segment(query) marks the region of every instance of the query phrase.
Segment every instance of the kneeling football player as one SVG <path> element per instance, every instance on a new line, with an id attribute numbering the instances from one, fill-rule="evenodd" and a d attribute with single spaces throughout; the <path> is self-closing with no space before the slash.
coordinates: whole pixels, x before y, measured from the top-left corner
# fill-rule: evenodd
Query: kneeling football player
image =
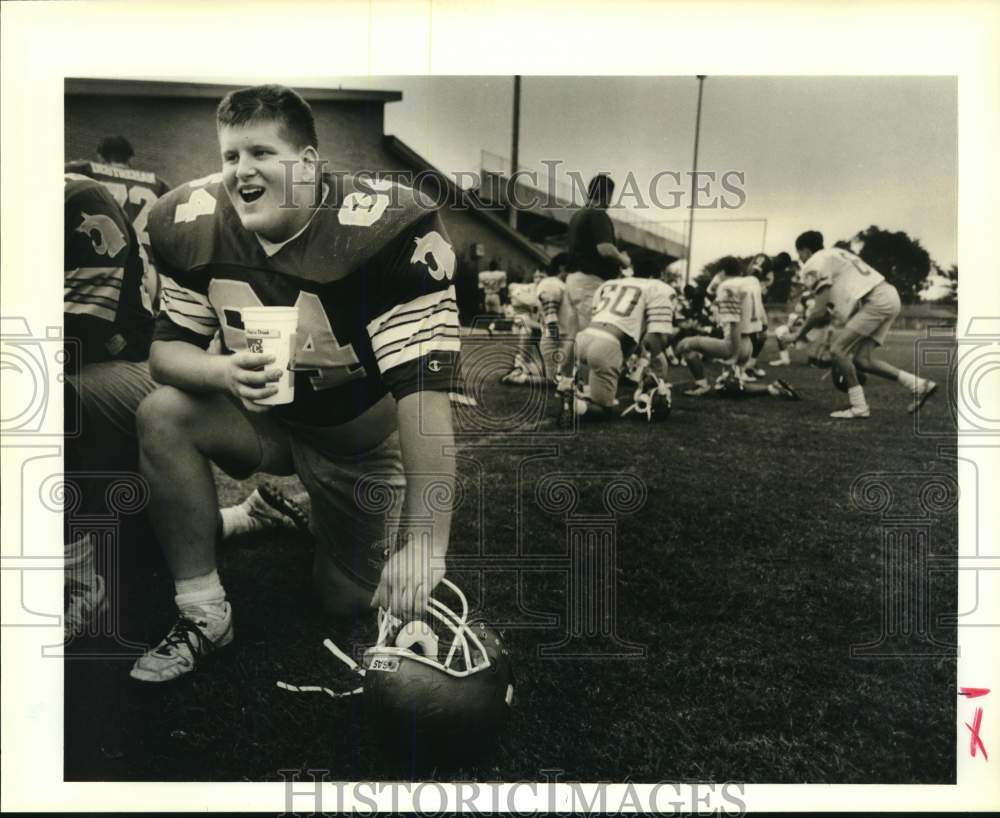
<path id="1" fill-rule="evenodd" d="M 222 172 L 181 186 L 156 202 L 147 226 L 163 280 L 163 301 L 149 363 L 160 388 L 147 397 L 137 412 L 142 471 L 150 486 L 149 513 L 174 579 L 178 617 L 168 636 L 134 663 L 132 678 L 158 684 L 191 672 L 205 656 L 233 641 L 235 616 L 216 568 L 217 498 L 211 463 L 240 479 L 259 472 L 300 477 L 310 497 L 310 528 L 317 541 L 311 576 L 321 604 L 330 615 L 352 615 L 378 605 L 402 617 L 415 616 L 444 574 L 452 510 L 431 499 L 453 490 L 454 461 L 443 454 L 452 439 L 449 395 L 460 346 L 454 285 L 455 256 L 438 213 L 417 200 L 411 190 L 388 183 L 323 172 L 311 108 L 296 92 L 269 84 L 230 93 L 216 111 Z M 297 307 L 295 350 L 288 372 L 274 367 L 275 357 L 255 350 L 247 343 L 244 310 L 264 306 Z M 289 377 L 294 377 L 294 400 L 277 406 L 267 403 Z M 228 354 L 212 355 L 206 349 L 219 328 Z M 419 533 L 400 519 L 421 521 Z"/>
<path id="2" fill-rule="evenodd" d="M 759 395 L 798 399 L 797 394 L 786 382 L 778 380 L 768 385 L 747 383 L 744 368 L 752 353 L 754 335 L 762 330 L 764 310 L 759 279 L 754 276 L 743 276 L 740 260 L 732 256 L 721 258 L 715 301 L 715 306 L 719 323 L 724 327 L 724 337 L 720 339 L 708 336 L 689 337 L 678 345 L 678 352 L 687 363 L 695 382 L 694 387 L 683 394 L 697 397 L 713 394 L 716 390 L 709 382 L 705 374 L 704 358 L 728 362 L 733 369 L 731 376 L 723 379 L 723 394 Z"/>
<path id="3" fill-rule="evenodd" d="M 673 331 L 674 289 L 657 278 L 642 277 L 648 270 L 642 269 L 633 277 L 605 281 L 594 294 L 592 315 L 589 326 L 576 335 L 576 368 L 588 367 L 589 399 L 576 397 L 575 414 L 583 420 L 600 420 L 614 416 L 617 405 L 616 395 L 625 360 L 638 346 L 641 339 L 652 366 L 663 371 L 656 373 L 666 390 L 666 364 L 663 352 Z"/>

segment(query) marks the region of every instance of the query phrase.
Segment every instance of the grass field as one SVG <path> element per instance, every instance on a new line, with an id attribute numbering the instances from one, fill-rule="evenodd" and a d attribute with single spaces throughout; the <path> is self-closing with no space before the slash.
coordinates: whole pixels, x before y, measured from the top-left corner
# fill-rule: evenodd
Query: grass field
<path id="1" fill-rule="evenodd" d="M 951 657 L 851 658 L 850 646 L 877 640 L 881 629 L 883 564 L 879 516 L 856 507 L 850 486 L 865 474 L 882 473 L 896 495 L 892 513 L 919 512 L 921 480 L 955 475 L 955 462 L 938 454 L 939 439 L 916 435 L 903 389 L 882 381 L 868 383 L 871 420 L 848 423 L 827 418 L 844 400 L 820 371 L 798 363 L 779 372 L 802 393 L 803 402 L 675 398 L 671 418 L 659 425 L 623 421 L 554 434 L 555 397 L 539 404 L 530 388 L 495 383 L 511 353 L 502 342 L 477 342 L 467 351 L 465 369 L 481 405 L 479 418 L 458 412 L 462 500 L 454 515 L 450 573 L 490 621 L 504 624 L 517 675 L 513 720 L 497 749 L 483 760 L 460 767 L 423 769 L 387 756 L 367 731 L 359 701 L 291 695 L 274 687 L 276 679 L 350 689 L 354 679 L 320 645 L 328 635 L 341 646 L 361 646 L 374 640 L 374 619 L 351 624 L 326 621 L 307 590 L 311 548 L 306 536 L 282 531 L 234 541 L 221 555 L 221 573 L 236 615 L 236 641 L 202 671 L 163 690 L 136 688 L 127 677 L 133 657 L 66 661 L 66 778 L 94 780 L 277 780 L 281 769 L 328 769 L 333 779 L 543 780 L 542 770 L 563 769 L 565 781 L 736 780 L 763 783 L 953 783 L 956 661 Z M 580 492 L 573 515 L 601 512 L 601 492 L 616 474 L 646 495 L 640 509 L 614 518 L 614 601 L 607 604 L 621 651 L 637 645 L 638 658 L 605 658 L 615 639 L 585 635 L 561 650 L 601 651 L 592 659 L 550 655 L 574 624 L 566 615 L 575 568 L 568 558 L 568 526 L 588 523 L 554 508 L 559 481 Z M 148 644 L 162 638 L 173 619 L 172 586 L 146 535 L 123 543 L 125 636 Z M 953 644 L 954 629 L 935 625 L 937 614 L 956 609 L 955 573 L 933 573 L 928 584 L 933 637 Z M 928 519 L 931 553 L 947 560 L 958 553 L 955 508 Z M 946 435 L 954 427 L 943 388 L 924 408 L 920 429 Z M 912 369 L 914 335 L 892 337 L 887 358 Z M 251 487 L 219 477 L 221 502 L 237 502 Z M 927 370 L 943 385 L 947 372 Z"/>

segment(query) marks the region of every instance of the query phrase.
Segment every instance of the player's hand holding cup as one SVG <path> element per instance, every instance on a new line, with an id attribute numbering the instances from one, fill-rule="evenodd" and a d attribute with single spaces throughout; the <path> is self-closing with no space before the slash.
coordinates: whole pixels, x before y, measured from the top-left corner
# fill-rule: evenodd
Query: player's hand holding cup
<path id="1" fill-rule="evenodd" d="M 271 406 L 291 403 L 294 399 L 294 374 L 292 370 L 297 322 L 297 307 L 249 307 L 242 310 L 242 320 L 248 349 L 230 356 L 230 364 L 227 374 L 227 385 L 249 411 L 264 412 Z"/>

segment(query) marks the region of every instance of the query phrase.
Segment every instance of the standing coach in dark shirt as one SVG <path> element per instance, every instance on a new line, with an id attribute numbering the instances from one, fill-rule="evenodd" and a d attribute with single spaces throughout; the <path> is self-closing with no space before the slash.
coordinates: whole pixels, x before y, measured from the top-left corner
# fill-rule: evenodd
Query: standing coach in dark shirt
<path id="1" fill-rule="evenodd" d="M 597 174 L 588 184 L 588 204 L 573 215 L 568 230 L 569 273 L 566 280 L 567 290 L 572 304 L 577 313 L 578 331 L 585 329 L 591 320 L 593 295 L 602 282 L 619 276 L 621 270 L 631 265 L 629 255 L 618 250 L 615 244 L 614 226 L 606 212 L 614 189 L 614 183 L 610 177 L 604 174 Z"/>

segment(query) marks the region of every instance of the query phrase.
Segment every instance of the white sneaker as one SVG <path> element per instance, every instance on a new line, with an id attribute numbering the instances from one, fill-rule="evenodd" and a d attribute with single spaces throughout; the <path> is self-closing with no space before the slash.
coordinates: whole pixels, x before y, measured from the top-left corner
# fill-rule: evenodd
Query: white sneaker
<path id="1" fill-rule="evenodd" d="M 288 495 L 278 486 L 265 482 L 257 488 L 240 504 L 219 510 L 222 517 L 222 539 L 227 540 L 235 536 L 271 528 L 296 528 L 304 531 L 308 530 L 309 522 L 308 512 L 298 502 Z"/>
<path id="2" fill-rule="evenodd" d="M 100 575 L 95 574 L 93 584 L 85 584 L 67 575 L 64 587 L 64 640 L 68 642 L 72 638 L 84 635 L 89 627 L 104 610 L 107 604 L 105 582 Z"/>
<path id="3" fill-rule="evenodd" d="M 861 409 L 857 409 L 853 407 L 850 407 L 844 410 L 840 410 L 830 413 L 830 418 L 843 419 L 864 419 L 870 417 L 870 411 L 868 407 Z"/>
<path id="4" fill-rule="evenodd" d="M 147 683 L 161 683 L 173 680 L 196 669 L 198 662 L 233 641 L 233 620 L 231 606 L 227 601 L 221 604 L 221 615 L 203 608 L 191 608 L 180 612 L 177 620 L 164 640 L 137 660 L 130 672 L 131 678 Z"/>
<path id="5" fill-rule="evenodd" d="M 929 380 L 923 380 L 913 394 L 914 398 L 908 407 L 908 412 L 912 414 L 917 411 L 936 390 L 937 386 L 936 382 Z"/>
<path id="6" fill-rule="evenodd" d="M 786 361 L 779 358 L 769 362 L 769 366 L 774 367 L 790 365 L 791 361 Z"/>

